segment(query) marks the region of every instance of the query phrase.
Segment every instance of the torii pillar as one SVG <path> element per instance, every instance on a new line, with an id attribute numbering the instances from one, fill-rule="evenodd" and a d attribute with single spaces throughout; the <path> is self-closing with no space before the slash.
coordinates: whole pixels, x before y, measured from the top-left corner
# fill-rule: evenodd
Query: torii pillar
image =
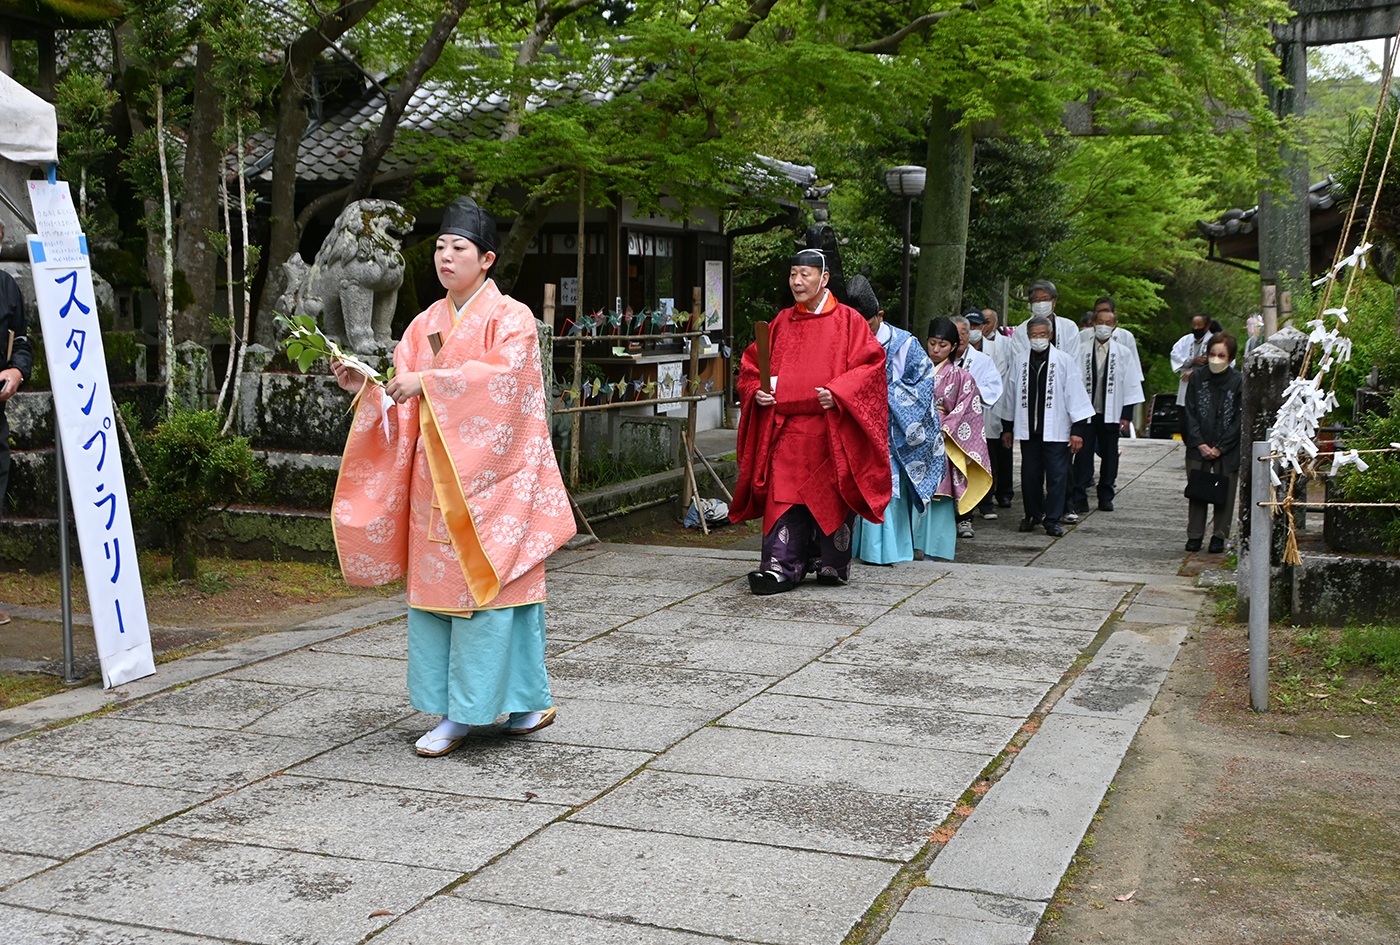
<path id="1" fill-rule="evenodd" d="M 1277 151 L 1280 162 L 1281 187 L 1271 190 L 1269 181 L 1260 182 L 1258 219 L 1260 272 L 1263 298 L 1264 336 L 1268 337 L 1277 331 L 1280 310 L 1286 315 L 1291 309 L 1287 292 L 1307 286 L 1310 280 L 1311 241 L 1309 193 L 1310 181 L 1307 154 L 1300 148 L 1279 145 Z M 1275 77 L 1261 70 L 1260 78 L 1275 116 L 1296 130 L 1305 113 L 1307 77 L 1306 45 L 1300 40 L 1279 43 L 1274 47 L 1280 63 L 1279 77 L 1290 87 L 1280 88 L 1275 83 Z M 1261 156 L 1265 165 L 1273 164 L 1270 154 Z"/>

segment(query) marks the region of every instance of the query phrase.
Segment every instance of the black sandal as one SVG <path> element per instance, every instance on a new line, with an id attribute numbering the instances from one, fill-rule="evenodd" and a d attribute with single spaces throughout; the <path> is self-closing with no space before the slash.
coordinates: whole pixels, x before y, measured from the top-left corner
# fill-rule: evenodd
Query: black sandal
<path id="1" fill-rule="evenodd" d="M 756 571 L 748 573 L 748 578 L 751 590 L 754 595 L 763 596 L 791 591 L 795 586 L 795 582 L 788 579 L 776 571 Z"/>

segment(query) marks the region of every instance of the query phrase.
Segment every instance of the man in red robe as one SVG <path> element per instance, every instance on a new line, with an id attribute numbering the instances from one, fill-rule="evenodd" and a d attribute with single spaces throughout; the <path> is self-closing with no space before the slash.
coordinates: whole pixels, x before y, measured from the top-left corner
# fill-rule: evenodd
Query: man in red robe
<path id="1" fill-rule="evenodd" d="M 769 384 L 761 383 L 756 344 L 744 351 L 738 383 L 741 407 L 738 446 L 740 471 L 729 518 L 735 522 L 764 517 L 763 568 L 748 575 L 752 592 L 762 595 L 790 591 L 812 571 L 820 584 L 841 585 L 848 579 L 855 516 L 879 524 L 892 494 L 888 441 L 888 393 L 883 350 L 860 313 L 832 297 L 825 257 L 821 250 L 805 249 L 792 258 L 790 284 L 796 305 L 780 312 L 770 327 Z"/>

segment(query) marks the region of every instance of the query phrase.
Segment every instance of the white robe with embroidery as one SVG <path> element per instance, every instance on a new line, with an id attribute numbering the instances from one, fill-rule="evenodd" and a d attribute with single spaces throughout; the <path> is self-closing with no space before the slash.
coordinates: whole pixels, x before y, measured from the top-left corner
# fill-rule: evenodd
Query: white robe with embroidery
<path id="1" fill-rule="evenodd" d="M 958 359 L 959 366 L 970 373 L 977 384 L 979 392 L 986 407 L 990 408 L 994 406 L 1001 396 L 1004 386 L 1004 381 L 993 359 L 970 345 L 962 358 Z"/>
<path id="2" fill-rule="evenodd" d="M 1194 334 L 1188 333 L 1176 342 L 1170 354 L 1171 367 L 1180 377 L 1177 395 L 1177 405 L 1184 405 L 1186 389 L 1190 373 L 1197 367 L 1193 362 L 1196 357 L 1204 356 L 1208 350 L 1212 333 L 1207 330 L 1200 342 L 1195 339 Z M 1206 365 L 1201 365 L 1201 369 L 1206 369 Z"/>
<path id="3" fill-rule="evenodd" d="M 1124 407 L 1141 403 L 1145 400 L 1135 360 L 1127 349 L 1114 340 L 1109 340 L 1109 345 L 1103 415 L 1105 422 L 1114 422 L 1121 418 Z M 1095 341 L 1080 357 L 1081 377 L 1092 408 L 1093 402 L 1093 379 Z"/>
<path id="4" fill-rule="evenodd" d="M 1054 347 L 1074 359 L 1080 354 L 1079 325 L 1070 319 L 1055 315 Z M 1014 328 L 1010 340 L 1015 356 L 1030 352 L 1029 340 L 1025 330 L 1028 321 Z"/>
<path id="5" fill-rule="evenodd" d="M 1049 351 L 1043 424 L 1043 440 L 1047 442 L 1068 442 L 1073 423 L 1091 418 L 1094 414 L 1093 406 L 1084 388 L 1079 363 L 1052 346 Z M 1014 422 L 1014 435 L 1017 440 L 1027 440 L 1030 433 L 1029 414 L 1030 350 L 1017 355 L 1008 379 L 1008 384 L 995 412 L 1005 420 Z"/>
<path id="6" fill-rule="evenodd" d="M 1134 335 L 1126 329 L 1120 327 L 1115 328 L 1109 339 L 1125 347 L 1131 357 L 1137 379 L 1141 383 L 1145 376 L 1142 370 L 1141 363 L 1136 340 Z M 1079 332 L 1081 352 L 1090 348 L 1095 341 L 1094 334 L 1094 328 L 1084 328 Z"/>

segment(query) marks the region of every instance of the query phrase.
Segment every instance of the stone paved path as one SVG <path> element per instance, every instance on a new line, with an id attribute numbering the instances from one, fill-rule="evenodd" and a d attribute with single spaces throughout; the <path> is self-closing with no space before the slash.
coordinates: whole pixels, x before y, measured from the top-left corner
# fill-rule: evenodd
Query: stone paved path
<path id="1" fill-rule="evenodd" d="M 1178 577 L 1185 520 L 1179 444 L 1139 441 L 1126 445 L 1118 513 L 1095 513 L 1063 540 L 1015 532 L 1016 515 L 978 524 L 978 537 L 959 546 L 960 562 L 857 568 L 852 584 L 755 599 L 743 583 L 754 553 L 608 545 L 557 555 L 550 574 L 550 668 L 560 721 L 536 736 L 512 741 L 486 733 L 444 759 L 418 759 L 411 744 L 431 723 L 406 703 L 404 621 L 368 608 L 356 633 L 330 623 L 284 647 L 210 656 L 123 691 L 117 710 L 0 745 L 0 942 L 189 944 L 219 941 L 270 943 L 427 943 L 842 943 L 864 917 L 885 943 L 1027 941 L 1175 652 L 1174 634 L 1194 616 L 1200 594 Z M 1034 715 L 1044 724 L 946 847 L 927 845 L 967 790 Z M 11 734 L 81 711 L 92 692 L 0 714 L 0 732 Z M 1071 689 L 1067 675 L 1086 652 L 1097 656 Z"/>

